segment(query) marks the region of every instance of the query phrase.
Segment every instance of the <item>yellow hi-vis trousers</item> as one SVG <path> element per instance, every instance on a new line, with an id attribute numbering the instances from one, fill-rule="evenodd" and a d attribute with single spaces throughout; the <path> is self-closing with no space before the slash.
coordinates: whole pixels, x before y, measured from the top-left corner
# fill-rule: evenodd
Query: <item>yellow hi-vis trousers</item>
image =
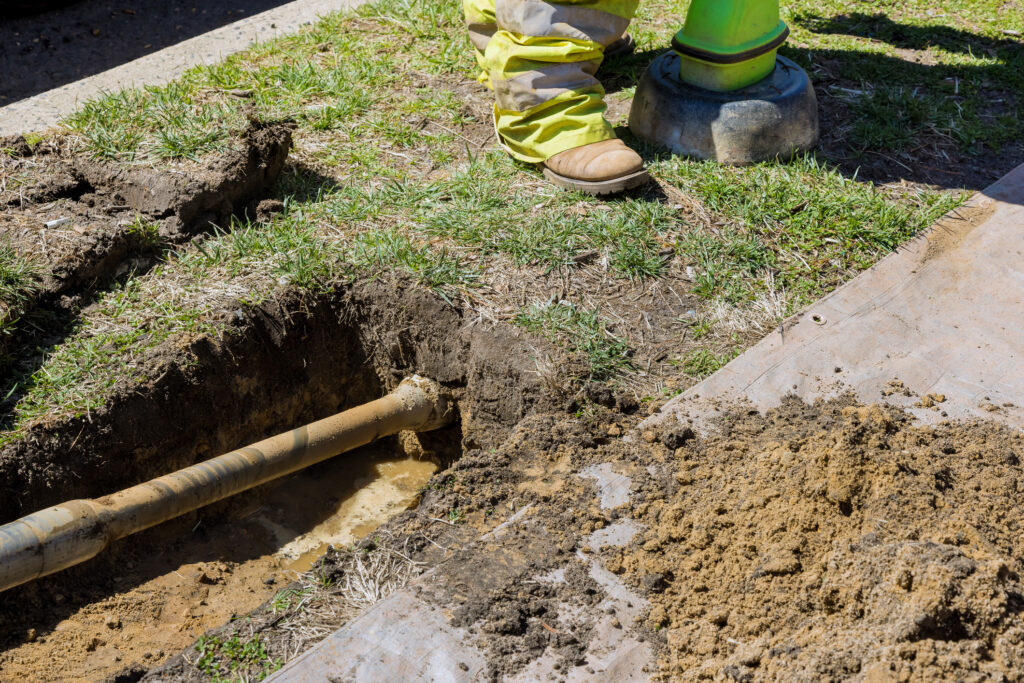
<path id="1" fill-rule="evenodd" d="M 494 90 L 496 99 L 494 114 L 495 127 L 502 142 L 513 156 L 523 161 L 539 163 L 564 150 L 616 137 L 604 117 L 604 90 L 595 75 L 603 57 L 604 49 L 623 35 L 637 7 L 638 0 L 463 0 L 470 36 L 483 72 L 479 80 Z"/>

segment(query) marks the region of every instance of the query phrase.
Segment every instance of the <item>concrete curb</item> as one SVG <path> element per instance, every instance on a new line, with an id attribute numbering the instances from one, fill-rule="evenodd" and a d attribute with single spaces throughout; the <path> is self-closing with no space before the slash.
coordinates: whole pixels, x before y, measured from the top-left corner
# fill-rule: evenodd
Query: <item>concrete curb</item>
<path id="1" fill-rule="evenodd" d="M 98 74 L 16 102 L 0 109 L 0 136 L 45 129 L 57 124 L 61 118 L 73 112 L 85 101 L 105 91 L 112 91 L 135 86 L 164 84 L 179 76 L 192 66 L 215 63 L 256 43 L 294 32 L 327 13 L 359 6 L 367 0 L 296 0 L 283 6 L 249 17 L 166 48 Z"/>

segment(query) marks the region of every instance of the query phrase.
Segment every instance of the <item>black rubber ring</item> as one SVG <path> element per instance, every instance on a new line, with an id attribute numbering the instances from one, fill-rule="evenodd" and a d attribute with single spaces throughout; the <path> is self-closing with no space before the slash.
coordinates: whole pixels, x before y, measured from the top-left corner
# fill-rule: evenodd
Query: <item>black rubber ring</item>
<path id="1" fill-rule="evenodd" d="M 718 53 L 681 44 L 673 37 L 671 44 L 673 50 L 683 55 L 692 57 L 716 64 L 734 64 L 750 60 L 768 53 L 780 47 L 788 38 L 791 30 L 786 26 L 783 32 L 777 37 L 764 45 L 739 53 L 727 54 Z"/>

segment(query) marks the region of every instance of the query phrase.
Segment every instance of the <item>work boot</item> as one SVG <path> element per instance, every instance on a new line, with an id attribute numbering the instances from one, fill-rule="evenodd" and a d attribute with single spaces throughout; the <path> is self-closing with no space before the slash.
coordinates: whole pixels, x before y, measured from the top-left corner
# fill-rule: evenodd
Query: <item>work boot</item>
<path id="1" fill-rule="evenodd" d="M 624 35 L 606 47 L 604 51 L 604 59 L 606 60 L 630 54 L 635 51 L 635 41 L 629 33 L 624 33 Z"/>
<path id="2" fill-rule="evenodd" d="M 651 179 L 644 167 L 641 157 L 618 139 L 609 139 L 566 150 L 551 157 L 544 164 L 543 174 L 554 184 L 564 189 L 571 189 L 598 196 L 616 193 L 642 185 Z"/>

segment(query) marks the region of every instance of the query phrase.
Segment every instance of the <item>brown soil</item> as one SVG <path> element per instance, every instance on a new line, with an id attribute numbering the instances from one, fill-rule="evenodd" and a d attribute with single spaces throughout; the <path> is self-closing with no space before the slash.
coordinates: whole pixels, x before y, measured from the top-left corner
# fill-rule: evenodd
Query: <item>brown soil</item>
<path id="1" fill-rule="evenodd" d="M 119 672 L 132 681 L 216 621 L 215 614 L 242 614 L 261 600 L 269 600 L 244 618 L 206 632 L 213 641 L 258 638 L 269 661 L 287 661 L 358 614 L 350 593 L 369 557 L 402 558 L 408 573 L 381 593 L 400 588 L 417 575 L 416 594 L 444 608 L 451 624 L 468 629 L 469 639 L 487 655 L 486 677 L 494 681 L 525 672 L 540 658 L 553 658 L 561 674 L 601 676 L 586 658 L 598 615 L 608 596 L 585 572 L 584 558 L 595 556 L 653 603 L 648 617 L 615 626 L 658 645 L 661 679 L 842 680 L 857 675 L 875 680 L 1018 679 L 1024 657 L 1022 515 L 1015 508 L 1024 435 L 982 422 L 919 427 L 897 409 L 841 401 L 811 406 L 792 400 L 764 415 L 739 409 L 721 420 L 708 436 L 696 437 L 691 425 L 671 425 L 623 440 L 641 417 L 595 406 L 571 416 L 561 411 L 522 412 L 544 406 L 505 408 L 502 418 L 463 422 L 461 458 L 441 433 L 435 457 L 451 464 L 432 477 L 417 508 L 391 519 L 353 549 L 331 549 L 312 574 L 325 586 L 311 591 L 309 583 L 261 585 L 264 578 L 285 578 L 268 564 L 234 565 L 215 556 L 223 535 L 198 565 L 185 558 L 185 581 L 166 571 L 127 591 L 112 590 L 103 598 L 63 595 L 77 607 L 64 613 L 81 637 L 46 629 L 42 610 L 54 610 L 53 595 L 81 576 L 91 583 L 115 566 L 119 554 L 36 584 L 19 643 L 6 657 L 29 656 L 33 666 L 62 646 L 76 662 L 102 651 L 105 672 Z M 132 650 L 114 636 L 98 636 L 111 613 L 124 624 L 118 604 L 158 587 L 193 617 L 174 622 L 173 646 L 158 646 L 165 633 Z M 579 472 L 603 462 L 631 479 L 631 503 L 606 509 L 597 508 L 594 485 Z M 211 676 L 195 666 L 200 654 L 193 645 L 144 676 L 149 681 L 205 681 Z M 631 515 L 648 527 L 625 549 L 588 547 L 588 535 Z M 482 404 L 473 393 L 500 385 L 491 378 L 465 384 L 463 420 Z M 134 623 L 152 622 L 161 614 L 156 593 L 141 602 Z M 244 517 L 236 508 L 205 510 L 203 520 Z M 24 643 L 27 627 L 54 647 Z M 185 590 L 194 584 L 210 591 L 199 598 Z M 494 536 L 513 515 L 525 519 Z M 310 597 L 280 604 L 287 592 Z M 176 528 L 187 530 L 196 522 L 189 517 Z"/>
<path id="2" fill-rule="evenodd" d="M 576 474 L 593 462 L 636 460 L 635 447 L 620 440 L 596 435 L 615 414 L 604 409 L 589 418 L 573 418 L 559 412 L 537 414 L 524 418 L 497 448 L 471 449 L 430 481 L 417 508 L 393 518 L 354 550 L 335 550 L 327 554 L 317 570 L 332 586 L 316 596 L 318 602 L 346 602 L 346 578 L 356 575 L 355 557 L 396 551 L 416 564 L 422 577 L 414 589 L 445 610 L 452 624 L 467 629 L 470 639 L 487 654 L 487 679 L 496 681 L 517 673 L 542 656 L 553 655 L 560 671 L 589 666 L 584 654 L 592 634 L 592 616 L 587 612 L 606 598 L 603 590 L 588 574 L 578 554 L 589 532 L 613 522 L 622 510 L 601 511 L 595 506 L 592 485 Z M 218 639 L 259 637 L 271 659 L 290 659 L 355 615 L 329 622 L 330 628 L 296 646 L 299 635 L 315 624 L 298 608 L 279 609 L 269 602 L 251 614 L 249 620 L 226 625 L 207 635 Z M 146 681 L 209 681 L 195 666 L 199 654 L 193 646 L 147 674 Z M 667 493 L 640 462 L 632 473 L 640 491 Z M 512 526 L 500 535 L 494 535 L 515 514 L 527 521 Z M 640 418 L 627 418 L 624 427 Z"/>
<path id="3" fill-rule="evenodd" d="M 791 401 L 766 415 L 739 412 L 724 420 L 718 433 L 678 448 L 669 460 L 678 487 L 667 499 L 649 498 L 635 510 L 649 529 L 623 552 L 608 553 L 607 565 L 648 589 L 654 604 L 646 625 L 664 637 L 660 677 L 666 680 L 709 678 L 743 680 L 844 680 L 855 675 L 871 680 L 1021 680 L 1024 661 L 1024 588 L 1019 575 L 1024 566 L 1024 515 L 1017 504 L 1024 483 L 1019 474 L 1024 435 L 991 424 L 945 424 L 932 428 L 913 426 L 908 416 L 888 407 L 833 404 L 810 406 Z"/>

